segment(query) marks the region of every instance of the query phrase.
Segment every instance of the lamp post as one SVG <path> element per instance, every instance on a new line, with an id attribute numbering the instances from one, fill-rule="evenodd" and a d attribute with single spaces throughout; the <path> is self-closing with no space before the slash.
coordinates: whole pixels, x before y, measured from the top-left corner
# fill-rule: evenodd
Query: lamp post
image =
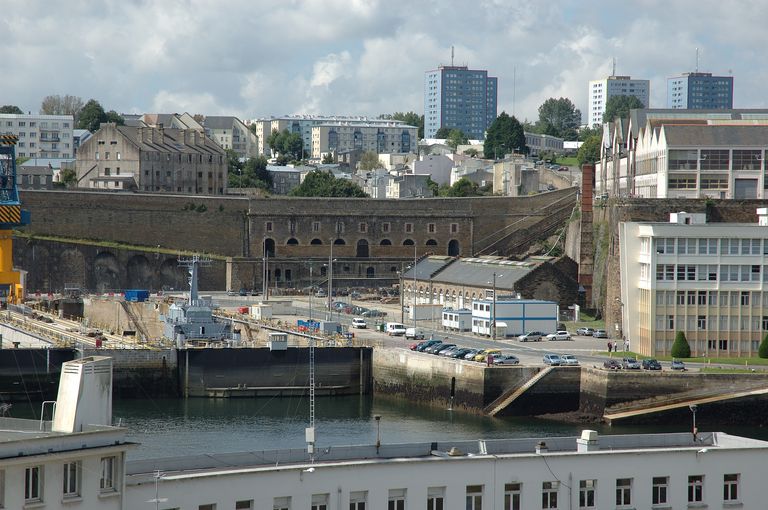
<path id="1" fill-rule="evenodd" d="M 332 293 L 333 271 L 333 247 L 334 239 L 331 239 L 330 247 L 330 251 L 328 263 L 328 278 L 327 307 L 329 315 L 328 316 L 328 320 L 332 320 Z"/>
<path id="2" fill-rule="evenodd" d="M 692 433 L 694 441 L 696 440 L 697 436 L 696 418 L 697 406 L 696 404 L 692 404 L 688 406 L 690 407 L 689 408 L 692 413 Z"/>
<path id="3" fill-rule="evenodd" d="M 376 422 L 377 428 L 377 433 L 376 448 L 377 454 L 379 453 L 380 445 L 381 445 L 380 436 L 380 424 L 381 416 L 379 415 L 375 415 L 374 418 Z"/>
<path id="4" fill-rule="evenodd" d="M 496 301 L 497 303 L 496 294 L 496 280 L 497 276 L 496 272 L 493 272 L 492 289 L 492 293 L 493 293 L 492 297 L 493 301 L 492 306 L 492 338 L 495 342 L 496 338 Z"/>
<path id="5" fill-rule="evenodd" d="M 414 242 L 414 254 L 413 277 L 413 305 L 411 311 L 412 316 L 413 320 L 413 325 L 415 331 L 416 328 L 416 281 L 417 277 L 416 276 L 417 254 L 417 245 L 415 240 Z"/>

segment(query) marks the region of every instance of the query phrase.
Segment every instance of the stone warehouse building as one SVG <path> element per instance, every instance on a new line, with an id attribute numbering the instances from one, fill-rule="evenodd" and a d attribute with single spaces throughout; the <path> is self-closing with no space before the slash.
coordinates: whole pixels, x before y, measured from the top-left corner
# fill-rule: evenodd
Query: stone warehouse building
<path id="1" fill-rule="evenodd" d="M 197 130 L 164 129 L 161 124 L 158 128 L 119 126 L 113 123 L 106 123 L 78 149 L 76 165 L 78 187 L 102 190 L 178 193 L 205 195 L 224 195 L 227 189 L 227 162 L 224 149 Z"/>

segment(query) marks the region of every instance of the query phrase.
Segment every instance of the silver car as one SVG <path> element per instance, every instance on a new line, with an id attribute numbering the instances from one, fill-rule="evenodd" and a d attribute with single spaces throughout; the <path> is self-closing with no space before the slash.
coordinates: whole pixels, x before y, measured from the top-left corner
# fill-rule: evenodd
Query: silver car
<path id="1" fill-rule="evenodd" d="M 579 362 L 577 358 L 573 355 L 568 354 L 564 354 L 560 356 L 561 364 L 561 365 L 566 366 L 578 366 Z"/>

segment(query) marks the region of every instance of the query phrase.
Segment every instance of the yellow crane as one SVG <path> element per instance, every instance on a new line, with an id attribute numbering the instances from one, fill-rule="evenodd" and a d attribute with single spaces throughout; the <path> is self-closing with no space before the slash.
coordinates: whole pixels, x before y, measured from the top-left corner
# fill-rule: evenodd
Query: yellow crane
<path id="1" fill-rule="evenodd" d="M 0 134 L 0 300 L 4 305 L 20 303 L 23 298 L 24 292 L 20 272 L 13 269 L 13 229 L 19 226 L 29 224 L 29 212 L 22 210 L 18 192 L 15 150 L 18 140 L 18 136 L 7 134 Z"/>

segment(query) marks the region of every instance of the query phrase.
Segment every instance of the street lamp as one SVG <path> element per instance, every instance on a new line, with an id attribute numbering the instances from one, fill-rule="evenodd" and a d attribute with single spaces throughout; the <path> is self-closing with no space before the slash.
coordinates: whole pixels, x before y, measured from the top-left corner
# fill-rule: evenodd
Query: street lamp
<path id="1" fill-rule="evenodd" d="M 327 308 L 329 312 L 328 320 L 332 320 L 332 291 L 333 269 L 333 248 L 334 240 L 332 237 L 330 244 L 330 250 L 328 262 L 328 277 Z"/>
<path id="2" fill-rule="evenodd" d="M 492 340 L 496 340 L 496 305 L 497 301 L 496 296 L 496 281 L 497 277 L 503 277 L 502 274 L 497 275 L 497 273 L 493 271 L 493 277 L 492 282 L 492 298 L 491 321 L 491 334 Z"/>
<path id="3" fill-rule="evenodd" d="M 416 296 L 416 284 L 417 274 L 416 270 L 417 262 L 417 245 L 415 240 L 414 243 L 414 253 L 413 276 L 413 305 L 411 310 L 413 321 L 414 334 L 416 329 Z"/>
<path id="4" fill-rule="evenodd" d="M 695 441 L 697 437 L 696 416 L 696 414 L 698 406 L 696 404 L 692 404 L 688 406 L 690 407 L 689 408 L 692 413 L 692 430 L 693 440 Z"/>
<path id="5" fill-rule="evenodd" d="M 377 454 L 379 453 L 379 449 L 381 444 L 380 437 L 380 424 L 381 416 L 379 415 L 374 415 L 374 418 L 376 422 L 377 428 L 377 433 L 376 448 Z"/>

